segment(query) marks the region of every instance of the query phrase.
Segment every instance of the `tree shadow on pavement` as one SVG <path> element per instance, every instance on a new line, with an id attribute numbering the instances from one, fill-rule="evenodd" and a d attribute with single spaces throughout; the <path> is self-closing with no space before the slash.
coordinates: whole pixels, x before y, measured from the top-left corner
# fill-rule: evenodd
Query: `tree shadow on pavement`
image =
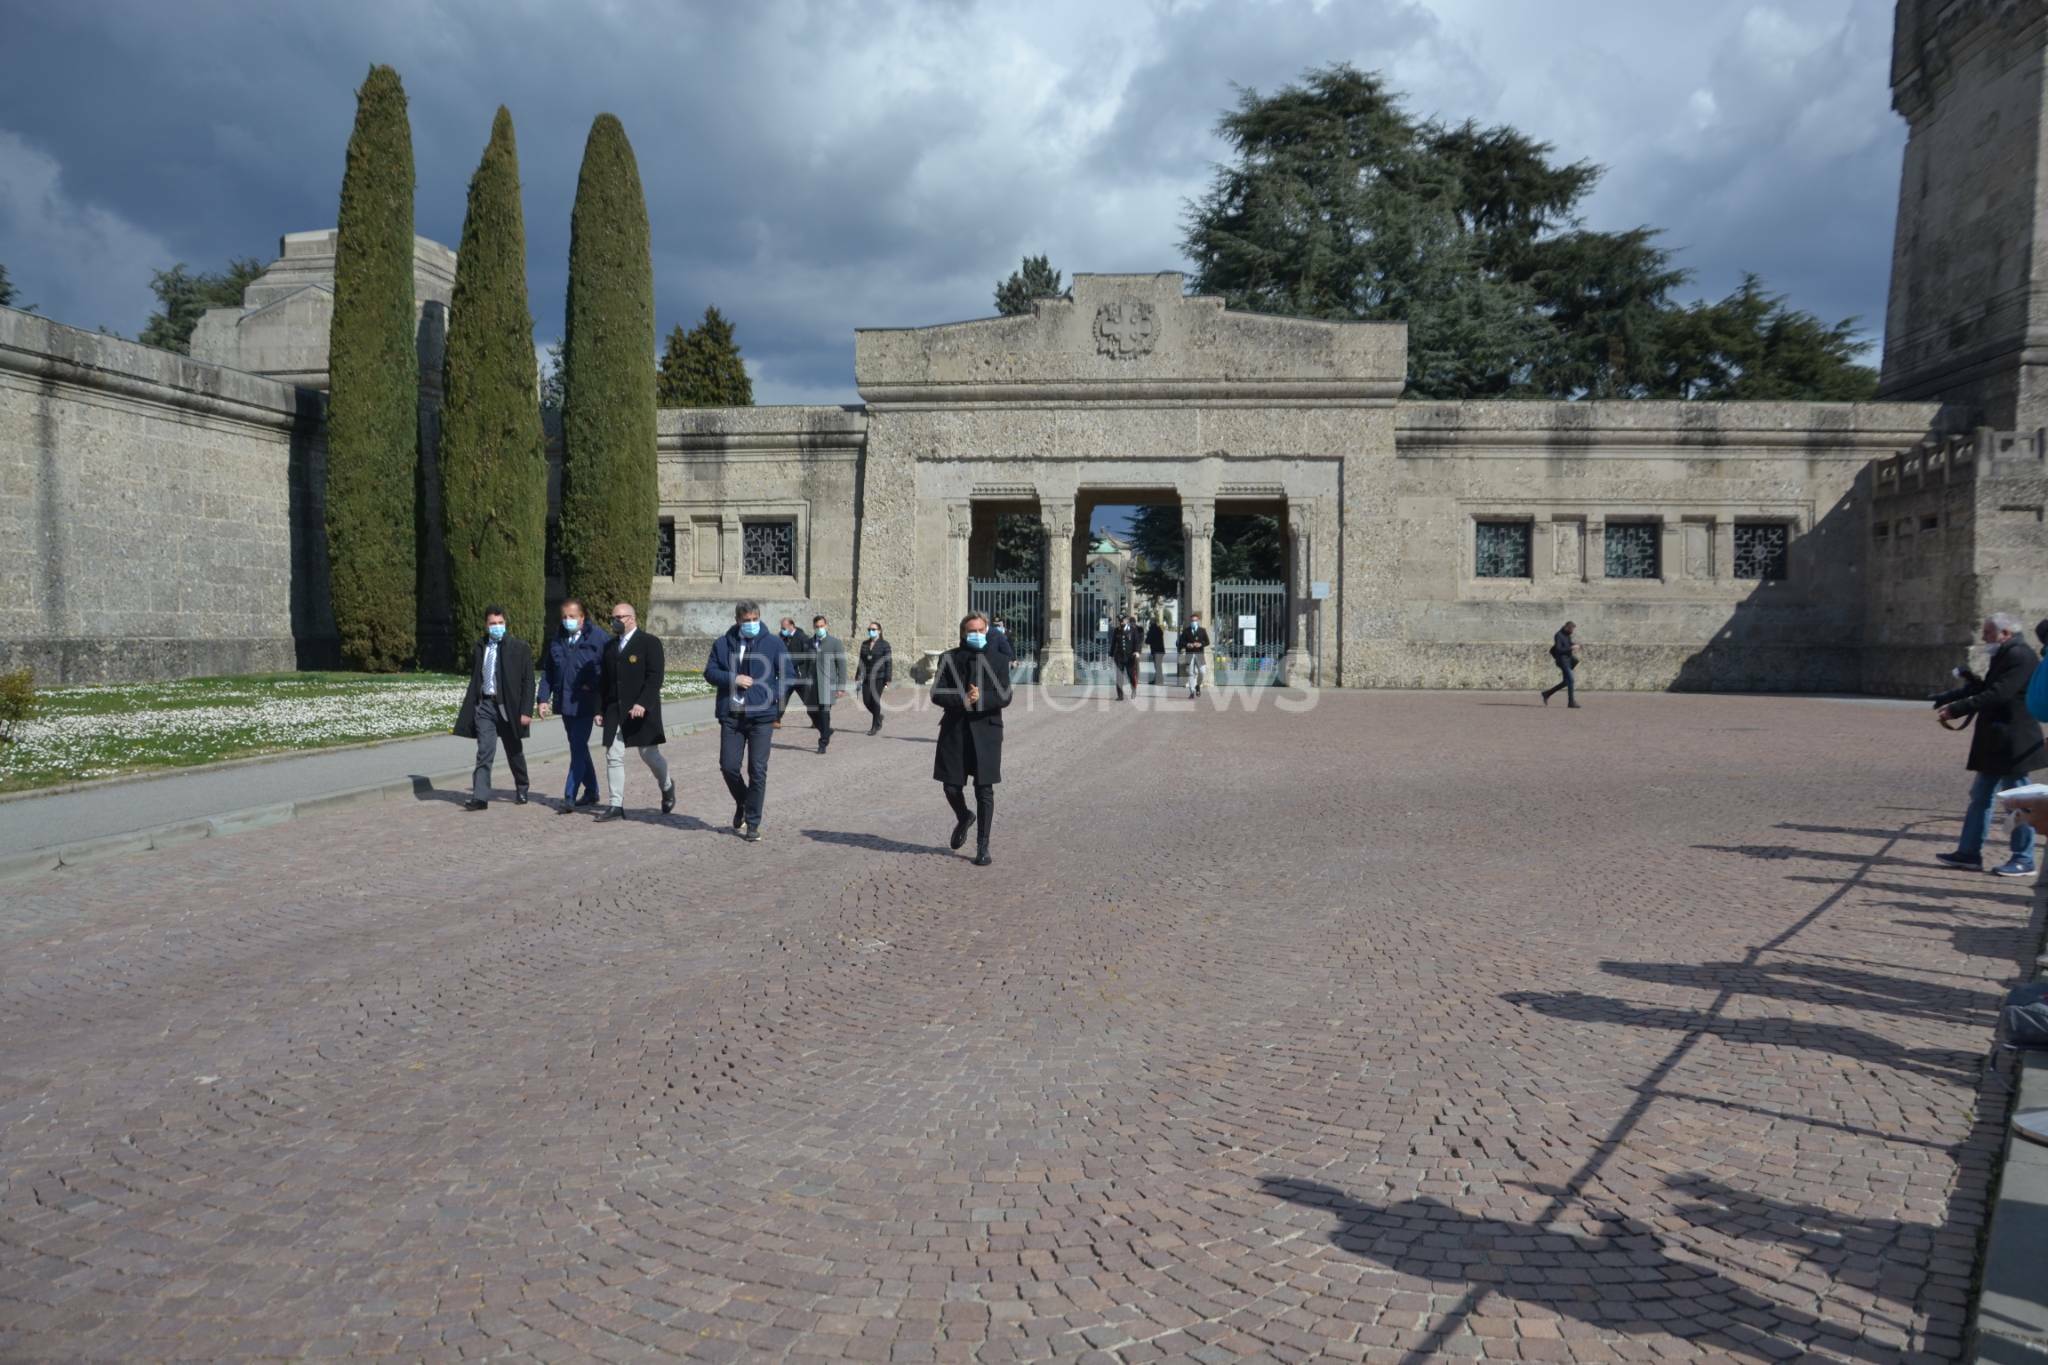
<path id="1" fill-rule="evenodd" d="M 1857 884 L 1857 889 L 1866 892 L 1887 892 L 1901 895 L 2000 903 L 2026 907 L 2031 904 L 2031 896 L 2006 894 L 1975 888 L 1969 885 L 1939 886 L 1863 881 Z M 1843 884 L 1835 879 L 1826 877 L 1795 875 L 1784 880 L 1839 888 Z M 1996 879 L 1980 875 L 1980 881 L 1995 883 Z M 1938 865 L 1931 865 L 1929 871 L 1939 871 Z"/>
<path id="2" fill-rule="evenodd" d="M 1961 954 L 2010 963 L 2019 959 L 2036 937 L 2030 926 L 2017 924 L 2003 926 L 1961 925 L 1936 921 L 1896 920 L 1895 924 L 1907 927 L 1931 929 L 1950 933 L 1953 950 Z"/>
<path id="3" fill-rule="evenodd" d="M 1556 1231 L 1547 1225 L 1465 1213 L 1431 1196 L 1378 1205 L 1357 1200 L 1332 1187 L 1307 1180 L 1262 1176 L 1260 1183 L 1267 1195 L 1326 1212 L 1338 1221 L 1327 1237 L 1333 1247 L 1416 1279 L 1470 1285 L 1475 1292 L 1535 1305 L 1617 1335 L 1670 1333 L 1741 1359 L 1772 1362 L 1797 1355 L 1809 1343 L 1861 1360 L 1896 1362 L 1901 1353 L 1838 1335 L 1849 1330 L 1754 1292 L 1705 1266 L 1671 1255 L 1652 1226 L 1622 1215 L 1574 1211 L 1572 1222 L 1594 1221 L 1608 1231 L 1598 1235 Z"/>
<path id="4" fill-rule="evenodd" d="M 1721 1018 L 1717 1012 L 1636 1004 L 1619 998 L 1572 992 L 1508 992 L 1499 997 L 1507 1002 L 1552 1017 L 1571 1021 L 1712 1036 L 1736 1045 L 1805 1049 L 1891 1067 L 1960 1085 L 1976 1086 L 1980 1056 L 1946 1049 L 1910 1049 L 1865 1029 L 1779 1017 Z"/>
<path id="5" fill-rule="evenodd" d="M 1832 851 L 1814 850 L 1788 845 L 1729 845 L 1701 844 L 1692 846 L 1695 850 L 1731 853 L 1763 861 L 1798 860 L 1850 863 L 1860 867 L 1887 866 L 1917 867 L 1923 865 L 1916 860 Z"/>
<path id="6" fill-rule="evenodd" d="M 1999 994 L 1932 983 L 1918 979 L 1796 961 L 1772 965 L 1727 961 L 1696 964 L 1603 961 L 1599 970 L 1625 979 L 1829 1007 L 1868 1010 L 1886 1015 L 1923 1018 L 1949 1022 L 1983 1022 L 1998 1007 Z"/>

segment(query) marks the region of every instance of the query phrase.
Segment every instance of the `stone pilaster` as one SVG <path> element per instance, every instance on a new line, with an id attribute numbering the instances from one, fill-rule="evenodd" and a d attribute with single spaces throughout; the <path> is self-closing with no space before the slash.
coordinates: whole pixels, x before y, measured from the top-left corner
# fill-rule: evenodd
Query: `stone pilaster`
<path id="1" fill-rule="evenodd" d="M 1197 611 L 1210 623 L 1211 638 L 1216 638 L 1221 624 L 1214 619 L 1212 607 L 1212 548 L 1215 516 L 1213 499 L 1185 499 L 1181 504 L 1184 539 L 1184 572 L 1187 600 L 1182 603 L 1182 618 Z"/>
<path id="2" fill-rule="evenodd" d="M 1041 500 L 1040 507 L 1044 538 L 1044 641 L 1038 679 L 1044 685 L 1070 685 L 1074 680 L 1074 656 L 1071 633 L 1073 540 L 1076 510 L 1074 500 Z"/>
<path id="3" fill-rule="evenodd" d="M 966 501 L 947 504 L 948 530 L 947 550 L 948 596 L 947 615 L 956 623 L 969 609 L 969 563 L 972 527 L 972 505 Z"/>
<path id="4" fill-rule="evenodd" d="M 1313 539 L 1311 508 L 1306 502 L 1290 499 L 1287 506 L 1287 528 L 1290 546 L 1289 601 L 1289 636 L 1282 664 L 1282 681 L 1289 686 L 1303 688 L 1315 685 L 1319 681 L 1313 678 L 1313 657 L 1310 652 L 1311 613 L 1318 609 L 1310 594 L 1313 577 Z"/>

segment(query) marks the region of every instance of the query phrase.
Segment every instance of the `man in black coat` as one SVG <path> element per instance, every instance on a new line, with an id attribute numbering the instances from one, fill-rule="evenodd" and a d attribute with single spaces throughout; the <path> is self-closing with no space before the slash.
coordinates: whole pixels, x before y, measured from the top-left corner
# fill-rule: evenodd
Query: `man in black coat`
<path id="1" fill-rule="evenodd" d="M 1014 662 L 1016 653 L 1014 641 L 1010 638 L 1005 620 L 1000 617 L 992 617 L 989 629 L 987 649 L 991 655 L 1001 655 L 1007 665 Z"/>
<path id="2" fill-rule="evenodd" d="M 531 726 L 536 684 L 531 648 L 523 640 L 508 635 L 504 609 L 492 605 L 485 612 L 485 633 L 473 645 L 469 685 L 452 733 L 476 740 L 477 746 L 471 798 L 463 804 L 464 810 L 479 811 L 488 808 L 492 768 L 498 744 L 502 741 L 515 784 L 515 804 L 527 805 L 529 778 L 522 746 Z"/>
<path id="3" fill-rule="evenodd" d="M 859 647 L 858 664 L 862 703 L 871 716 L 870 736 L 877 734 L 882 727 L 882 694 L 892 681 L 893 665 L 893 649 L 883 635 L 880 621 L 871 621 L 866 631 L 866 638 Z"/>
<path id="4" fill-rule="evenodd" d="M 779 730 L 790 703 L 803 691 L 807 679 L 809 654 L 808 640 L 792 617 L 785 617 L 780 620 L 777 637 L 783 649 L 789 674 L 789 688 L 780 698 L 778 713 L 772 727 Z"/>
<path id="5" fill-rule="evenodd" d="M 2026 784 L 2028 773 L 2045 765 L 2043 729 L 2025 705 L 2024 695 L 2040 659 L 2020 635 L 2017 619 L 2001 612 L 1985 621 L 1980 638 L 1995 649 L 1982 679 L 1963 689 L 1964 695 L 1941 706 L 1937 713 L 1944 721 L 1974 715 L 1975 723 L 1967 765 L 1975 776 L 1958 846 L 1953 852 L 1936 854 L 1936 860 L 1951 866 L 1982 869 L 1982 851 L 1992 831 L 1994 798 L 1999 791 Z M 2002 876 L 2032 876 L 2036 869 L 2033 827 L 2015 820 L 2010 838 L 2010 858 L 1993 871 Z"/>
<path id="6" fill-rule="evenodd" d="M 994 807 L 993 786 L 1000 782 L 1003 735 L 1002 709 L 1010 703 L 1012 692 L 1007 662 L 988 652 L 987 618 L 972 612 L 960 621 L 960 645 L 939 658 L 932 686 L 932 697 L 943 711 L 934 759 L 934 778 L 941 783 L 956 820 L 948 846 L 960 850 L 971 827 L 977 830 L 976 866 L 989 866 Z M 964 799 L 964 787 L 971 782 L 976 790 L 976 810 L 970 814 Z"/>
<path id="7" fill-rule="evenodd" d="M 1156 614 L 1146 627 L 1145 638 L 1147 650 L 1151 656 L 1154 674 L 1155 685 L 1164 685 L 1163 660 L 1165 642 L 1163 628 L 1160 620 Z"/>
<path id="8" fill-rule="evenodd" d="M 1578 658 L 1575 640 L 1575 622 L 1567 621 L 1554 635 L 1550 655 L 1561 672 L 1561 682 L 1539 694 L 1546 706 L 1553 695 L 1560 691 L 1566 692 L 1568 699 L 1568 709 L 1579 709 L 1575 694 L 1575 670 Z"/>
<path id="9" fill-rule="evenodd" d="M 636 749 L 661 790 L 661 808 L 665 815 L 673 811 L 677 794 L 660 747 L 665 741 L 661 709 L 661 691 L 666 666 L 662 641 L 637 628 L 637 615 L 631 603 L 620 602 L 614 607 L 611 624 L 614 637 L 605 647 L 600 666 L 600 697 L 603 721 L 602 741 L 607 755 L 607 807 L 595 817 L 599 821 L 622 820 L 626 749 Z"/>
<path id="10" fill-rule="evenodd" d="M 1115 680 L 1117 699 L 1125 699 L 1127 680 L 1131 697 L 1135 700 L 1137 662 L 1142 644 L 1142 636 L 1130 614 L 1126 612 L 1118 621 L 1112 633 L 1109 646 Z"/>
<path id="11" fill-rule="evenodd" d="M 1207 650 L 1212 640 L 1202 624 L 1200 612 L 1194 612 L 1182 627 L 1177 640 L 1177 649 L 1187 671 L 1188 696 L 1192 699 L 1201 692 L 1207 668 Z"/>

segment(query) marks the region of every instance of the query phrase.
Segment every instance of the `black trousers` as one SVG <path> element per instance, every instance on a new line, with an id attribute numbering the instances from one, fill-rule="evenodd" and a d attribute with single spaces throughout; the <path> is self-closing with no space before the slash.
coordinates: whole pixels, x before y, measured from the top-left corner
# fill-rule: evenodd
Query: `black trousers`
<path id="1" fill-rule="evenodd" d="M 970 818 L 974 819 L 977 829 L 977 842 L 980 849 L 987 849 L 990 840 L 995 804 L 992 784 L 975 783 L 976 809 L 971 813 L 965 802 L 963 787 L 944 783 L 943 788 L 949 804 L 959 822 L 966 823 Z"/>
<path id="2" fill-rule="evenodd" d="M 1559 658 L 1555 661 L 1561 672 L 1561 682 L 1544 692 L 1546 697 L 1561 691 L 1566 692 L 1570 703 L 1575 703 L 1575 687 L 1574 662 L 1568 658 Z"/>
<path id="3" fill-rule="evenodd" d="M 821 744 L 828 742 L 832 734 L 832 721 L 831 698 L 829 694 L 821 694 L 816 705 L 807 701 L 806 709 L 813 728 L 818 731 Z"/>
<path id="4" fill-rule="evenodd" d="M 528 771 L 523 750 L 523 743 L 516 718 L 508 720 L 496 714 L 497 702 L 487 698 L 480 701 L 476 712 L 477 746 L 472 788 L 473 800 L 489 800 L 491 789 L 491 773 L 498 745 L 502 742 L 517 791 L 525 792 L 529 786 Z"/>
<path id="5" fill-rule="evenodd" d="M 882 720 L 881 688 L 874 680 L 863 680 L 861 694 L 862 704 L 871 716 L 874 723 L 878 725 Z"/>
<path id="6" fill-rule="evenodd" d="M 736 805 L 744 809 L 746 825 L 757 826 L 762 822 L 774 715 L 764 712 L 756 715 L 728 715 L 720 719 L 720 770 Z M 746 766 L 744 778 L 742 774 L 743 756 Z"/>

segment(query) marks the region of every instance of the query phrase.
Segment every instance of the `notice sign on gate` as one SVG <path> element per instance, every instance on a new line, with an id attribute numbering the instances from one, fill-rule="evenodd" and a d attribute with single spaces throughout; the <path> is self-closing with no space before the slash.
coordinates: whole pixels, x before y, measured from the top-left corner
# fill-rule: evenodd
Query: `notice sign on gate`
<path id="1" fill-rule="evenodd" d="M 1243 628 L 1242 633 L 1242 645 L 1249 648 L 1257 646 L 1257 632 L 1255 628 Z"/>
<path id="2" fill-rule="evenodd" d="M 1253 628 L 1255 629 L 1258 623 L 1258 618 L 1256 614 L 1243 614 L 1238 616 L 1237 623 L 1240 629 Z"/>

